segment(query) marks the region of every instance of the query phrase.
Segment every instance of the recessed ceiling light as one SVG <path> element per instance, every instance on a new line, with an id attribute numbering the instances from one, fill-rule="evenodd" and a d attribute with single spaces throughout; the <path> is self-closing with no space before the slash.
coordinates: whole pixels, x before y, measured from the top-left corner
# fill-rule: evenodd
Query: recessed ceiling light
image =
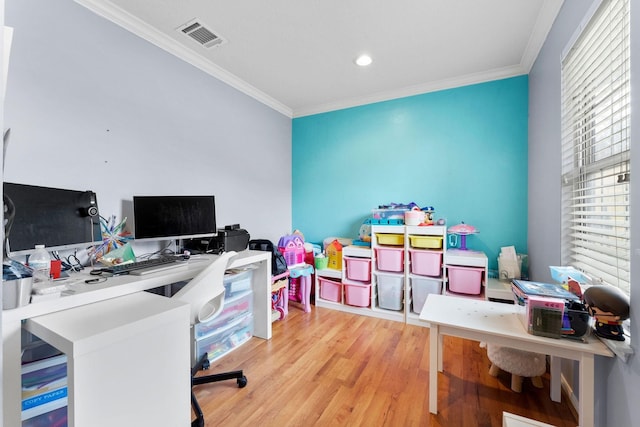
<path id="1" fill-rule="evenodd" d="M 356 58 L 355 63 L 359 66 L 364 67 L 369 65 L 372 63 L 372 59 L 369 55 L 363 54 Z"/>

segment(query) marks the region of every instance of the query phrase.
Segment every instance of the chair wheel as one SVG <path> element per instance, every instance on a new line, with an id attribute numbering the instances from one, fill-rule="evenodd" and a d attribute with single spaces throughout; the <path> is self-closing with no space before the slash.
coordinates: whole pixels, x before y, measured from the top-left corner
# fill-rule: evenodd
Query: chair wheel
<path id="1" fill-rule="evenodd" d="M 208 370 L 210 367 L 210 362 L 207 358 L 203 363 L 202 365 L 202 369 L 204 370 Z"/>
<path id="2" fill-rule="evenodd" d="M 240 388 L 244 388 L 247 384 L 247 380 L 246 376 L 244 376 L 242 377 L 237 379 L 238 387 Z"/>

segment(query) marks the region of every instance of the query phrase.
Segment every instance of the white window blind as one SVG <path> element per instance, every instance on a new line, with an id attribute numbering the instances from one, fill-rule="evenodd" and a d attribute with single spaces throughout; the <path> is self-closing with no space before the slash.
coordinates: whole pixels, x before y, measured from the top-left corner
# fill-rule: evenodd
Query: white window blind
<path id="1" fill-rule="evenodd" d="M 562 60 L 562 208 L 562 263 L 576 267 L 593 278 L 618 287 L 630 294 L 630 230 L 629 217 L 630 157 L 630 65 L 629 0 L 603 0 Z"/>

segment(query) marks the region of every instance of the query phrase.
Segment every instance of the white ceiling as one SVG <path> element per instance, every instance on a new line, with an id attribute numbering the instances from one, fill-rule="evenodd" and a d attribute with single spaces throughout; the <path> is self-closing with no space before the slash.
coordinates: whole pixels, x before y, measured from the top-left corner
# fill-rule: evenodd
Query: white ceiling
<path id="1" fill-rule="evenodd" d="M 181 0 L 75 0 L 92 10 L 290 117 L 296 117 L 443 89 L 525 74 L 529 71 L 564 0 Z M 224 42 L 208 49 L 177 29 L 195 19 L 221 38 Z M 367 68 L 356 67 L 354 60 L 359 53 L 370 53 L 374 62 Z"/>

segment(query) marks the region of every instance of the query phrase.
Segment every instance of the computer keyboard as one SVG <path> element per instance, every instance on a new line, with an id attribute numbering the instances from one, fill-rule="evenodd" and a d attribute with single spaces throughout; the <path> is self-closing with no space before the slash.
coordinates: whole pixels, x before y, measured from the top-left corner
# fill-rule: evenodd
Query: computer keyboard
<path id="1" fill-rule="evenodd" d="M 117 275 L 127 274 L 140 275 L 163 270 L 186 266 L 186 263 L 181 256 L 163 256 L 156 258 L 152 258 L 134 262 L 105 267 L 100 269 L 101 272 Z"/>

